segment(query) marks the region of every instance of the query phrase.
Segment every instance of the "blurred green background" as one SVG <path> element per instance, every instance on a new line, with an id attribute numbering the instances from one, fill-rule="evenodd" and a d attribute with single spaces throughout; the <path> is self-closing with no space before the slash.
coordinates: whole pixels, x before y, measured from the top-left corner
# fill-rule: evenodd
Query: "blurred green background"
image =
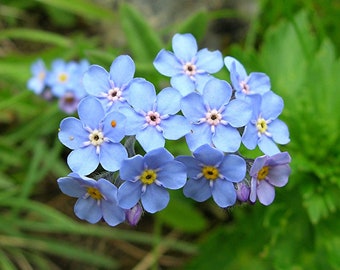
<path id="1" fill-rule="evenodd" d="M 1 0 L 0 8 L 0 269 L 136 269 L 294 269 L 340 269 L 340 100 L 339 96 L 340 76 L 340 2 L 336 0 L 298 0 L 276 1 L 265 0 L 221 1 L 180 1 L 150 0 L 146 1 L 82 0 Z M 90 225 L 80 221 L 73 214 L 74 199 L 66 197 L 58 189 L 56 179 L 69 173 L 65 158 L 69 152 L 56 138 L 60 121 L 67 116 L 59 110 L 56 103 L 46 101 L 26 88 L 32 62 L 40 58 L 49 66 L 54 59 L 75 60 L 86 58 L 92 64 L 99 64 L 108 69 L 114 58 L 121 54 L 130 54 L 137 64 L 136 76 L 145 77 L 159 88 L 169 85 L 169 80 L 157 73 L 151 62 L 161 48 L 171 49 L 171 38 L 174 33 L 193 33 L 202 48 L 217 49 L 240 60 L 249 72 L 254 71 L 265 72 L 271 77 L 272 90 L 283 97 L 285 106 L 281 119 L 286 122 L 290 130 L 291 142 L 281 149 L 289 152 L 292 157 L 292 174 L 287 186 L 276 190 L 276 197 L 273 204 L 267 207 L 258 204 L 236 206 L 227 210 L 220 209 L 211 201 L 198 204 L 185 198 L 181 192 L 172 192 L 169 207 L 155 215 L 145 214 L 136 228 L 122 224 L 114 229 L 104 224 Z M 184 143 L 170 143 L 169 147 L 175 155 L 180 154 Z M 225 68 L 216 76 L 229 82 L 229 74 Z"/>

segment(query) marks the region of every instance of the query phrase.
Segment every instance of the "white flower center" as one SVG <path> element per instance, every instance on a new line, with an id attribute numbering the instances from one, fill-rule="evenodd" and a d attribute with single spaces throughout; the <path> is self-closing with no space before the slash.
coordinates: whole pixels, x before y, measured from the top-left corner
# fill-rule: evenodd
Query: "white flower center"
<path id="1" fill-rule="evenodd" d="M 191 77 L 195 75 L 196 73 L 197 68 L 196 67 L 193 63 L 189 62 L 188 62 L 184 64 L 183 67 L 184 72 L 186 75 Z"/>
<path id="2" fill-rule="evenodd" d="M 240 85 L 242 89 L 241 91 L 245 94 L 249 94 L 250 93 L 250 89 L 249 86 L 245 81 L 241 81 L 240 84 Z"/>
<path id="3" fill-rule="evenodd" d="M 156 126 L 160 124 L 161 120 L 160 114 L 158 112 L 150 111 L 145 115 L 145 119 L 147 123 L 148 124 L 152 126 Z"/>
<path id="4" fill-rule="evenodd" d="M 91 144 L 95 146 L 100 146 L 104 141 L 104 134 L 100 131 L 96 129 L 92 131 L 89 135 L 89 139 Z"/>
<path id="5" fill-rule="evenodd" d="M 216 126 L 217 125 L 221 122 L 222 118 L 222 116 L 220 112 L 215 109 L 211 110 L 206 113 L 206 121 L 208 124 Z"/>
<path id="6" fill-rule="evenodd" d="M 116 87 L 113 87 L 115 88 L 109 90 L 107 94 L 107 99 L 111 101 L 113 101 L 120 100 L 122 95 L 122 92 L 120 88 Z"/>

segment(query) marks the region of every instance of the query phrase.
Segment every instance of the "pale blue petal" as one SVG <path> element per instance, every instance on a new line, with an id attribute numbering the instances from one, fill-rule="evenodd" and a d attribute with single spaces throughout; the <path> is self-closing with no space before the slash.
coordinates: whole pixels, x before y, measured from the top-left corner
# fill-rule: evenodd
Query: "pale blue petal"
<path id="1" fill-rule="evenodd" d="M 205 124 L 201 124 L 199 125 L 192 125 L 192 131 L 185 136 L 186 140 L 187 143 L 190 150 L 193 151 L 199 147 L 205 144 L 212 144 L 212 134 L 210 129 L 210 125 Z"/>
<path id="2" fill-rule="evenodd" d="M 254 124 L 248 124 L 245 128 L 242 137 L 242 142 L 246 147 L 247 149 L 254 150 L 257 145 L 259 137 L 258 136 L 258 131 Z"/>
<path id="3" fill-rule="evenodd" d="M 123 107 L 118 110 L 126 116 L 125 135 L 135 135 L 138 131 L 142 129 L 142 127 L 146 122 L 145 117 L 142 115 L 136 112 L 136 111 L 129 107 Z"/>
<path id="4" fill-rule="evenodd" d="M 271 185 L 266 181 L 260 181 L 260 182 L 257 187 L 257 196 L 260 202 L 264 205 L 270 205 L 273 201 L 275 197 L 275 190 L 273 186 Z"/>
<path id="5" fill-rule="evenodd" d="M 136 139 L 141 145 L 146 152 L 151 151 L 149 150 L 155 149 L 160 147 L 164 147 L 165 143 L 165 140 L 161 132 L 158 131 L 155 127 L 149 126 L 144 129 L 140 131 L 136 134 Z"/>
<path id="6" fill-rule="evenodd" d="M 268 129 L 267 131 L 271 134 L 274 141 L 279 144 L 286 144 L 290 142 L 289 133 L 289 131 L 287 125 L 282 121 L 278 119 L 277 119 L 273 121 L 268 125 Z"/>
<path id="7" fill-rule="evenodd" d="M 89 69 L 84 73 L 82 81 L 83 85 L 83 86 L 88 94 L 96 96 L 101 97 L 101 93 L 107 93 L 111 88 L 109 80 L 109 74 L 103 67 L 96 65 L 91 65 Z"/>
<path id="8" fill-rule="evenodd" d="M 190 156 L 179 156 L 174 159 L 181 162 L 186 166 L 187 169 L 187 172 L 188 178 L 194 178 L 199 174 L 201 173 L 201 167 L 198 165 L 202 162 Z"/>
<path id="9" fill-rule="evenodd" d="M 101 145 L 99 157 L 100 161 L 100 163 L 105 170 L 110 171 L 116 171 L 120 169 L 122 161 L 128 157 L 127 151 L 123 145 L 119 143 L 106 143 L 106 142 Z"/>
<path id="10" fill-rule="evenodd" d="M 110 139 L 110 141 L 115 142 L 119 142 L 123 139 L 125 135 L 126 117 L 126 116 L 119 112 L 111 112 L 106 115 L 103 121 L 103 130 L 104 136 Z"/>
<path id="11" fill-rule="evenodd" d="M 201 146 L 194 151 L 193 156 L 203 164 L 206 165 L 210 165 L 215 166 L 219 165 L 222 161 L 224 157 L 224 155 L 221 151 L 214 148 L 207 144 Z"/>
<path id="12" fill-rule="evenodd" d="M 259 171 L 265 166 L 267 161 L 269 157 L 267 156 L 261 156 L 256 158 L 251 168 L 249 173 L 252 177 L 256 178 Z"/>
<path id="13" fill-rule="evenodd" d="M 103 218 L 107 224 L 111 226 L 115 226 L 121 223 L 125 220 L 125 211 L 115 203 L 103 200 L 101 202 L 101 207 Z"/>
<path id="14" fill-rule="evenodd" d="M 107 200 L 113 202 L 117 202 L 117 187 L 109 181 L 103 178 L 101 178 L 97 180 L 96 184 L 98 189 L 99 189 L 100 193 L 104 195 L 106 201 Z"/>
<path id="15" fill-rule="evenodd" d="M 208 105 L 209 105 L 210 109 L 220 109 L 223 105 L 227 104 L 231 96 L 232 92 L 232 90 L 230 86 L 226 81 L 213 78 L 207 82 L 203 90 L 203 95 L 204 103 Z"/>
<path id="16" fill-rule="evenodd" d="M 130 56 L 126 55 L 120 55 L 113 61 L 110 67 L 110 75 L 111 79 L 114 83 L 115 87 L 119 87 L 119 88 L 126 84 L 133 79 L 135 71 L 135 65 L 133 60 Z"/>
<path id="17" fill-rule="evenodd" d="M 198 202 L 202 202 L 205 201 L 211 197 L 211 189 L 208 181 L 202 178 L 196 180 L 190 179 L 188 180 L 183 189 L 183 192 L 185 196 L 193 199 Z"/>
<path id="18" fill-rule="evenodd" d="M 163 209 L 167 206 L 170 199 L 169 193 L 168 192 L 165 188 L 158 186 L 154 184 L 150 184 L 152 185 L 148 185 L 145 191 L 141 196 L 141 200 L 143 207 L 146 211 L 150 213 L 154 213 Z"/>
<path id="19" fill-rule="evenodd" d="M 166 76 L 171 77 L 183 71 L 183 68 L 181 63 L 180 62 L 172 52 L 167 51 L 163 48 L 158 54 L 155 59 L 153 63 L 158 72 Z"/>
<path id="20" fill-rule="evenodd" d="M 234 128 L 228 125 L 226 126 L 220 124 L 216 127 L 216 131 L 214 135 L 212 137 L 212 141 L 216 148 L 217 148 L 225 152 L 234 152 L 238 150 L 240 146 L 241 141 L 241 137 L 237 129 Z"/>
<path id="21" fill-rule="evenodd" d="M 253 177 L 251 179 L 250 188 L 250 192 L 249 199 L 253 204 L 256 200 L 257 196 L 257 179 Z"/>
<path id="22" fill-rule="evenodd" d="M 86 194 L 87 191 L 85 187 L 83 185 L 82 186 L 78 180 L 72 177 L 62 177 L 57 180 L 58 185 L 61 191 L 65 194 L 71 197 L 75 197 L 77 198 L 81 197 Z"/>
<path id="23" fill-rule="evenodd" d="M 96 200 L 95 200 L 91 198 L 83 199 L 84 198 L 79 198 L 76 203 L 74 207 L 74 211 L 77 217 L 83 220 L 85 220 L 93 224 L 98 222 L 102 217 L 102 213 L 99 205 Z"/>
<path id="24" fill-rule="evenodd" d="M 196 89 L 201 95 L 203 92 L 203 90 L 207 82 L 212 79 L 214 78 L 216 78 L 211 75 L 207 73 L 199 73 L 195 74 L 195 83 Z"/>
<path id="25" fill-rule="evenodd" d="M 90 145 L 91 146 L 81 148 L 74 150 L 68 155 L 67 159 L 67 163 L 73 172 L 75 172 L 79 174 L 80 175 L 87 175 L 93 172 L 98 167 L 99 163 L 99 158 L 97 154 L 96 155 L 96 150 L 94 146 Z"/>
<path id="26" fill-rule="evenodd" d="M 67 147 L 71 149 L 76 149 L 82 147 L 84 142 L 89 141 L 88 137 L 89 133 L 84 129 L 82 124 L 79 119 L 77 119 L 73 117 L 70 117 L 63 119 L 60 124 L 60 130 L 58 134 L 58 137 L 61 142 Z"/>
<path id="27" fill-rule="evenodd" d="M 142 156 L 140 155 L 136 155 L 123 161 L 121 165 L 120 173 L 120 177 L 124 180 L 134 181 L 135 178 L 139 176 L 143 172 L 144 168 L 144 160 Z"/>
<path id="28" fill-rule="evenodd" d="M 245 160 L 241 157 L 237 155 L 230 154 L 225 156 L 222 163 L 220 164 L 219 169 L 220 173 L 229 181 L 237 183 L 243 180 L 246 174 L 246 164 Z"/>
<path id="29" fill-rule="evenodd" d="M 157 169 L 161 168 L 167 164 L 168 162 L 172 162 L 174 159 L 173 155 L 166 149 L 162 147 L 161 148 L 155 149 L 147 153 L 144 157 L 145 164 L 147 165 L 147 168 L 153 169 Z"/>
<path id="30" fill-rule="evenodd" d="M 228 56 L 224 58 L 224 62 L 230 73 L 231 72 L 236 72 L 243 81 L 247 76 L 247 73 L 243 65 L 236 59 L 232 57 Z M 232 68 L 233 63 L 235 64 L 234 68 Z"/>
<path id="31" fill-rule="evenodd" d="M 180 162 L 175 160 L 165 164 L 159 172 L 157 172 L 157 179 L 165 188 L 174 189 L 178 189 L 182 187 L 183 187 L 186 182 L 187 176 L 186 170 L 186 166 Z"/>
<path id="32" fill-rule="evenodd" d="M 129 90 L 129 94 L 127 98 L 131 106 L 138 112 L 142 111 L 147 112 L 153 109 L 154 104 L 156 100 L 156 92 L 153 84 L 148 81 L 144 81 L 138 80 L 139 81 L 135 81 L 130 85 Z"/>
<path id="33" fill-rule="evenodd" d="M 258 145 L 261 151 L 265 154 L 269 156 L 276 155 L 274 154 L 280 153 L 280 151 L 278 147 L 272 139 L 267 137 L 267 136 L 262 135 L 259 140 L 258 143 Z"/>
<path id="34" fill-rule="evenodd" d="M 261 107 L 262 117 L 267 120 L 270 119 L 276 119 L 281 113 L 283 109 L 284 105 L 283 100 L 282 98 L 271 91 L 269 91 L 262 95 L 262 100 Z"/>
<path id="35" fill-rule="evenodd" d="M 142 186 L 141 181 L 135 182 L 126 181 L 119 187 L 117 197 L 118 195 L 118 205 L 123 208 L 125 209 L 129 209 L 137 204 L 141 196 L 141 192 Z"/>
<path id="36" fill-rule="evenodd" d="M 175 34 L 173 37 L 172 42 L 172 46 L 175 56 L 185 62 L 190 62 L 197 52 L 197 43 L 195 37 L 191 34 Z"/>
<path id="37" fill-rule="evenodd" d="M 105 114 L 104 109 L 102 105 L 99 100 L 91 96 L 88 96 L 81 100 L 78 106 L 78 114 L 80 119 L 85 125 L 90 127 L 92 129 L 97 129 L 100 122 L 104 117 Z"/>
<path id="38" fill-rule="evenodd" d="M 284 165 L 290 163 L 291 161 L 291 157 L 288 152 L 281 152 L 283 153 L 279 153 L 271 157 L 270 158 L 267 162 L 267 165 L 270 166 Z"/>
<path id="39" fill-rule="evenodd" d="M 236 99 L 234 99 L 227 104 L 225 110 L 222 114 L 223 115 L 223 119 L 227 121 L 230 125 L 237 128 L 240 127 L 247 125 L 252 115 L 252 109 L 249 103 Z"/>
<path id="40" fill-rule="evenodd" d="M 209 50 L 205 48 L 206 49 L 201 49 L 197 54 L 197 59 L 196 66 L 198 70 L 203 70 L 209 73 L 215 73 L 219 71 L 223 66 L 223 61 L 222 54 L 221 52 L 217 50 L 213 51 L 209 51 Z"/>
<path id="41" fill-rule="evenodd" d="M 191 122 L 197 122 L 199 119 L 204 118 L 207 111 L 205 107 L 203 102 L 203 98 L 200 94 L 196 93 L 192 93 L 182 98 L 181 107 L 182 112 L 185 117 Z M 192 105 L 194 104 L 195 106 Z"/>
<path id="42" fill-rule="evenodd" d="M 184 136 L 189 133 L 191 129 L 191 125 L 189 123 L 186 118 L 180 115 L 175 115 L 161 121 L 160 126 L 163 130 L 163 136 L 167 139 L 172 140 L 176 140 Z"/>
<path id="43" fill-rule="evenodd" d="M 170 81 L 171 86 L 176 89 L 180 92 L 182 96 L 186 96 L 186 95 L 195 91 L 195 82 L 189 77 L 183 73 L 181 73 L 172 77 Z"/>
<path id="44" fill-rule="evenodd" d="M 236 191 L 232 183 L 228 181 L 220 179 L 217 179 L 217 180 L 213 182 L 212 191 L 212 196 L 217 205 L 224 208 L 227 207 L 234 205 L 236 201 Z"/>
<path id="45" fill-rule="evenodd" d="M 266 74 L 258 72 L 252 72 L 254 73 L 250 73 L 247 83 L 249 87 L 251 95 L 256 93 L 261 95 L 269 91 L 270 91 L 271 87 L 270 79 L 269 78 Z"/>
<path id="46" fill-rule="evenodd" d="M 157 112 L 161 114 L 159 115 L 164 115 L 168 114 L 172 115 L 177 113 L 180 109 L 180 104 L 182 96 L 181 95 L 176 89 L 169 87 L 166 88 L 162 90 L 161 90 L 157 97 Z"/>
<path id="47" fill-rule="evenodd" d="M 289 165 L 287 164 L 283 164 L 285 165 L 278 165 L 274 167 L 270 167 L 267 177 L 268 178 L 267 181 L 274 186 L 281 187 L 286 185 L 288 181 L 289 176 L 291 172 L 291 169 Z"/>

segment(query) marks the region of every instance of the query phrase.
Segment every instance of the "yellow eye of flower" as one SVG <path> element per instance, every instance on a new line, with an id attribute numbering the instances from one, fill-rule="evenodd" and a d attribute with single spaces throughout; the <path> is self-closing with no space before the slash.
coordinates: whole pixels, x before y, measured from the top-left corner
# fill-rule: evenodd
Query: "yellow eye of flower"
<path id="1" fill-rule="evenodd" d="M 68 77 L 69 76 L 65 73 L 60 73 L 58 77 L 59 82 L 63 83 L 67 81 Z"/>
<path id="2" fill-rule="evenodd" d="M 205 178 L 209 180 L 216 180 L 219 176 L 219 171 L 216 167 L 212 166 L 204 166 L 202 169 L 202 173 Z"/>
<path id="3" fill-rule="evenodd" d="M 256 127 L 259 132 L 262 133 L 266 132 L 267 128 L 267 123 L 265 119 L 261 118 L 259 118 L 256 123 Z"/>
<path id="4" fill-rule="evenodd" d="M 262 167 L 258 172 L 257 177 L 258 180 L 264 180 L 267 176 L 269 172 L 269 167 L 267 166 Z"/>
<path id="5" fill-rule="evenodd" d="M 157 178 L 157 173 L 153 170 L 149 169 L 145 169 L 147 170 L 144 170 L 140 176 L 140 179 L 143 184 L 145 184 L 149 185 L 153 183 Z"/>
<path id="6" fill-rule="evenodd" d="M 88 187 L 87 190 L 87 194 L 92 198 L 96 200 L 101 200 L 103 197 L 101 193 L 98 189 L 92 187 Z"/>

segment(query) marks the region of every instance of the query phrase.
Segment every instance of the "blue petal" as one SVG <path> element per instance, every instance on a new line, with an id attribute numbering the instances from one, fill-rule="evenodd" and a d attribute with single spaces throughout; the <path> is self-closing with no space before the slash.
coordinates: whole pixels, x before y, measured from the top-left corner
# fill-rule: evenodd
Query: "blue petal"
<path id="1" fill-rule="evenodd" d="M 221 163 L 223 159 L 224 155 L 223 153 L 215 148 L 214 148 L 207 144 L 201 146 L 194 151 L 193 156 L 203 164 L 206 165 L 210 165 L 215 166 Z"/>
<path id="2" fill-rule="evenodd" d="M 267 137 L 267 136 L 262 135 L 259 140 L 258 143 L 258 145 L 261 151 L 265 154 L 269 156 L 276 155 L 274 154 L 280 153 L 280 151 L 278 147 L 272 139 Z"/>
<path id="3" fill-rule="evenodd" d="M 175 56 L 181 60 L 185 62 L 190 62 L 196 54 L 197 52 L 197 43 L 195 37 L 191 34 L 175 34 L 173 37 L 172 42 L 172 46 Z"/>
<path id="4" fill-rule="evenodd" d="M 243 80 L 247 77 L 247 73 L 243 65 L 236 59 L 232 57 L 228 56 L 224 58 L 224 62 L 229 71 L 229 72 L 233 72 L 237 73 L 239 77 Z M 234 68 L 231 67 L 234 65 Z"/>
<path id="5" fill-rule="evenodd" d="M 210 127 L 210 125 L 206 124 L 201 124 L 199 125 L 192 125 L 192 131 L 185 136 L 186 140 L 187 143 L 190 150 L 193 151 L 199 147 L 205 144 L 212 144 L 212 135 Z"/>
<path id="6" fill-rule="evenodd" d="M 245 176 L 246 172 L 246 163 L 244 159 L 237 155 L 231 154 L 225 156 L 222 163 L 220 164 L 219 169 L 220 173 L 229 181 L 234 182 L 239 182 L 243 180 Z"/>
<path id="7" fill-rule="evenodd" d="M 172 162 L 174 159 L 173 155 L 167 150 L 165 148 L 161 147 L 162 148 L 155 149 L 149 152 L 144 156 L 145 164 L 146 164 L 148 168 L 154 169 L 158 169 L 163 167 L 164 166 L 169 162 Z"/>
<path id="8" fill-rule="evenodd" d="M 123 107 L 118 110 L 126 116 L 125 135 L 134 135 L 139 131 L 141 130 L 143 125 L 146 123 L 145 116 L 136 112 L 136 111 L 129 107 Z"/>
<path id="9" fill-rule="evenodd" d="M 259 137 L 258 136 L 258 131 L 254 125 L 250 123 L 245 127 L 242 137 L 242 141 L 246 148 L 251 150 L 255 148 L 257 145 Z"/>
<path id="10" fill-rule="evenodd" d="M 228 207 L 234 205 L 236 201 L 236 191 L 232 183 L 228 181 L 219 179 L 215 181 L 214 181 L 212 189 L 212 196 L 217 205 L 224 208 L 224 207 Z"/>
<path id="11" fill-rule="evenodd" d="M 252 115 L 252 109 L 249 103 L 236 99 L 234 99 L 227 104 L 225 110 L 222 114 L 223 115 L 223 119 L 227 121 L 231 126 L 236 127 L 241 127 L 247 125 Z"/>
<path id="12" fill-rule="evenodd" d="M 74 207 L 74 211 L 77 217 L 83 220 L 85 220 L 93 224 L 98 222 L 102 217 L 102 213 L 99 205 L 97 201 L 91 198 L 83 199 L 84 198 L 79 198 L 76 203 Z"/>
<path id="13" fill-rule="evenodd" d="M 223 105 L 227 104 L 231 96 L 232 92 L 231 86 L 225 81 L 213 78 L 207 82 L 203 90 L 203 95 L 204 103 L 208 105 L 209 105 L 210 109 L 220 109 Z"/>
<path id="14" fill-rule="evenodd" d="M 104 136 L 110 139 L 110 141 L 115 142 L 119 142 L 123 139 L 125 135 L 126 117 L 126 116 L 119 112 L 111 112 L 106 115 L 103 121 L 103 130 Z"/>
<path id="15" fill-rule="evenodd" d="M 111 79 L 114 83 L 116 87 L 121 87 L 125 84 L 126 84 L 133 79 L 135 71 L 135 66 L 134 62 L 130 56 L 126 55 L 120 55 L 113 61 L 110 67 L 110 73 Z"/>
<path id="16" fill-rule="evenodd" d="M 197 73 L 195 76 L 195 83 L 196 89 L 201 95 L 203 92 L 203 90 L 205 86 L 208 81 L 214 78 L 213 76 L 207 73 Z"/>
<path id="17" fill-rule="evenodd" d="M 195 91 L 195 82 L 189 77 L 183 73 L 182 73 L 175 75 L 171 78 L 170 83 L 172 87 L 176 89 L 180 92 L 182 96 L 186 96 L 186 95 Z"/>
<path id="18" fill-rule="evenodd" d="M 88 94 L 100 97 L 102 92 L 103 93 L 107 93 L 111 88 L 109 80 L 109 73 L 102 67 L 98 65 L 91 65 L 89 69 L 84 73 L 82 81 L 83 85 L 83 86 Z"/>
<path id="19" fill-rule="evenodd" d="M 154 213 L 163 209 L 167 206 L 170 198 L 168 191 L 164 188 L 158 186 L 154 184 L 150 184 L 152 185 L 148 185 L 145 191 L 141 196 L 141 200 L 143 207 L 146 211 L 150 213 Z"/>
<path id="20" fill-rule="evenodd" d="M 183 189 L 183 192 L 185 196 L 193 199 L 198 202 L 202 202 L 207 200 L 207 199 L 211 197 L 211 189 L 208 181 L 202 178 L 201 179 L 193 180 L 194 179 L 189 179 Z"/>
<path id="21" fill-rule="evenodd" d="M 172 140 L 176 140 L 184 136 L 189 133 L 191 129 L 191 125 L 189 123 L 186 118 L 180 115 L 175 115 L 161 121 L 160 126 L 163 130 L 163 136 L 167 139 Z"/>
<path id="22" fill-rule="evenodd" d="M 204 105 L 202 96 L 196 93 L 192 93 L 182 98 L 181 107 L 182 112 L 187 119 L 191 122 L 196 122 L 200 119 L 205 117 L 207 110 Z"/>
<path id="23" fill-rule="evenodd" d="M 117 202 L 117 187 L 109 181 L 103 178 L 100 178 L 96 183 L 98 190 L 99 188 L 100 193 L 104 195 L 106 201 L 107 200 L 113 202 Z"/>
<path id="24" fill-rule="evenodd" d="M 223 66 L 223 61 L 222 54 L 221 52 L 217 50 L 213 51 L 209 51 L 209 50 L 205 48 L 206 49 L 201 49 L 197 54 L 197 59 L 196 66 L 198 70 L 203 70 L 209 73 L 215 73 L 219 71 Z"/>
<path id="25" fill-rule="evenodd" d="M 166 88 L 162 90 L 161 90 L 157 97 L 157 112 L 163 115 L 169 114 L 170 115 L 176 114 L 180 109 L 180 104 L 182 96 L 181 95 L 176 89 L 169 87 Z"/>
<path id="26" fill-rule="evenodd" d="M 124 180 L 134 181 L 135 178 L 139 176 L 143 172 L 144 168 L 144 160 L 142 156 L 140 155 L 136 155 L 123 161 L 121 165 L 120 173 L 120 177 Z"/>
<path id="27" fill-rule="evenodd" d="M 150 151 L 150 150 L 165 146 L 165 140 L 163 136 L 155 127 L 149 126 L 148 126 L 136 134 L 136 138 L 146 152 Z"/>
<path id="28" fill-rule="evenodd" d="M 141 193 L 142 185 L 140 181 L 134 182 L 126 181 L 119 187 L 117 197 L 118 195 L 118 205 L 123 208 L 125 209 L 129 209 L 137 204 L 141 196 Z"/>
<path id="29" fill-rule="evenodd" d="M 267 156 L 261 156 L 256 158 L 249 172 L 250 176 L 255 177 L 257 177 L 257 173 L 261 170 L 264 165 L 265 167 L 267 160 L 270 158 Z"/>
<path id="30" fill-rule="evenodd" d="M 249 87 L 251 95 L 255 93 L 263 95 L 266 92 L 270 91 L 271 85 L 269 77 L 266 74 L 258 72 L 252 72 L 254 73 L 250 73 L 247 83 Z"/>
<path id="31" fill-rule="evenodd" d="M 102 200 L 101 203 L 101 207 L 103 218 L 107 224 L 111 226 L 115 226 L 121 223 L 125 220 L 125 211 L 115 203 L 113 203 L 108 201 Z"/>
<path id="32" fill-rule="evenodd" d="M 91 146 L 81 148 L 74 150 L 68 155 L 67 162 L 72 171 L 77 173 L 80 175 L 87 175 L 91 173 L 98 167 L 99 163 L 99 158 L 97 154 L 96 155 L 96 150 L 94 146 L 90 145 Z"/>
<path id="33" fill-rule="evenodd" d="M 273 186 L 271 185 L 266 181 L 261 181 L 257 187 L 257 196 L 260 202 L 264 205 L 270 205 L 273 201 L 275 197 L 275 190 Z"/>
<path id="34" fill-rule="evenodd" d="M 174 159 L 181 162 L 186 166 L 187 169 L 187 172 L 188 178 L 194 178 L 201 173 L 201 167 L 198 165 L 202 162 L 190 156 L 179 156 Z"/>
<path id="35" fill-rule="evenodd" d="M 70 117 L 63 119 L 60 125 L 60 130 L 58 134 L 58 137 L 61 142 L 67 147 L 71 149 L 75 149 L 79 148 L 83 146 L 85 142 L 89 140 L 88 137 L 89 133 L 84 129 L 82 123 L 77 119 L 73 117 Z"/>
<path id="36" fill-rule="evenodd" d="M 60 190 L 65 194 L 71 197 L 75 197 L 77 198 L 81 197 L 86 194 L 87 191 L 85 187 L 83 185 L 82 186 L 78 180 L 72 177 L 62 177 L 57 180 Z"/>
<path id="37" fill-rule="evenodd" d="M 129 90 L 129 94 L 127 98 L 131 106 L 138 112 L 143 111 L 143 112 L 147 112 L 153 109 L 154 104 L 156 100 L 156 94 L 155 89 L 153 84 L 147 81 L 143 81 L 137 80 L 139 81 L 135 81 L 130 85 Z"/>
<path id="38" fill-rule="evenodd" d="M 270 168 L 268 175 L 268 182 L 272 185 L 277 187 L 281 187 L 286 185 L 288 181 L 289 176 L 291 172 L 291 169 L 289 165 L 287 164 L 283 164 L 285 165 L 278 165 L 274 167 Z"/>
<path id="39" fill-rule="evenodd" d="M 122 161 L 128 157 L 127 152 L 124 146 L 119 143 L 103 143 L 101 146 L 99 155 L 100 163 L 105 170 L 112 171 L 116 171 L 120 169 Z"/>
<path id="40" fill-rule="evenodd" d="M 268 132 L 271 134 L 274 141 L 279 144 L 286 144 L 290 142 L 289 133 L 287 125 L 282 121 L 278 119 L 277 119 L 273 121 L 268 125 Z"/>
<path id="41" fill-rule="evenodd" d="M 226 126 L 220 124 L 220 125 L 217 126 L 215 134 L 212 137 L 212 141 L 216 148 L 217 148 L 225 152 L 234 152 L 238 150 L 240 146 L 241 141 L 241 137 L 237 129 L 234 128 L 228 125 Z"/>
<path id="42" fill-rule="evenodd" d="M 97 129 L 100 122 L 103 119 L 105 114 L 104 109 L 98 99 L 95 98 L 91 96 L 88 96 L 81 100 L 78 106 L 78 112 L 80 120 L 87 126 L 88 126 L 92 129 Z"/>
<path id="43" fill-rule="evenodd" d="M 267 120 L 270 119 L 276 119 L 281 113 L 283 109 L 284 105 L 283 100 L 282 98 L 271 91 L 269 91 L 262 95 L 262 100 L 261 107 L 262 117 Z"/>
<path id="44" fill-rule="evenodd" d="M 174 189 L 178 189 L 182 187 L 183 187 L 186 182 L 187 176 L 186 170 L 186 166 L 180 162 L 175 160 L 165 164 L 159 172 L 157 172 L 157 178 L 165 188 Z"/>
<path id="45" fill-rule="evenodd" d="M 159 72 L 163 75 L 170 77 L 171 77 L 183 71 L 183 69 L 182 65 L 172 52 L 167 51 L 163 48 L 158 54 L 155 59 L 153 63 L 158 72 Z"/>

